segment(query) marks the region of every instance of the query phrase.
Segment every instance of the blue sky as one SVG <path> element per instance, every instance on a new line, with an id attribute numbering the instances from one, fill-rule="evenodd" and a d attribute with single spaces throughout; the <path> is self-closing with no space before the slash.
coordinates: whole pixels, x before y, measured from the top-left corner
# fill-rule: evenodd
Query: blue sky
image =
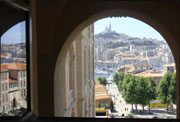
<path id="1" fill-rule="evenodd" d="M 159 32 L 158 32 L 150 26 L 143 22 L 139 20 L 133 18 L 127 17 L 120 17 L 122 18 L 118 17 L 114 17 L 112 18 L 106 18 L 96 21 L 94 26 L 95 30 L 94 29 L 95 34 L 102 32 L 105 28 L 107 25 L 108 27 L 111 22 L 111 26 L 112 30 L 114 30 L 119 33 L 124 33 L 131 36 L 136 37 L 144 37 L 156 39 L 161 40 L 165 40 L 160 34 Z"/>
<path id="2" fill-rule="evenodd" d="M 1 39 L 1 43 L 6 44 L 18 43 L 25 42 L 25 21 L 24 21 L 20 23 L 19 23 L 12 27 L 6 32 L 2 35 Z"/>
<path id="3" fill-rule="evenodd" d="M 106 18 L 96 21 L 94 27 L 95 34 L 102 32 L 105 28 L 107 25 L 108 27 L 111 22 L 112 29 L 119 33 L 124 33 L 131 36 L 136 37 L 144 37 L 156 39 L 160 40 L 164 40 L 164 38 L 154 29 L 150 26 L 139 20 L 133 18 L 127 17 L 113 17 L 111 18 Z M 25 42 L 25 22 L 22 22 L 17 24 L 8 30 L 1 38 L 1 43 L 9 44 L 16 43 Z"/>

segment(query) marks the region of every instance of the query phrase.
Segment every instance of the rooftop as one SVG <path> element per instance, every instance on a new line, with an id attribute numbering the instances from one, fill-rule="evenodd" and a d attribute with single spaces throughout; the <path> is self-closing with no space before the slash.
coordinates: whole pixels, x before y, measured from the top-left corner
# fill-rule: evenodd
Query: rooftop
<path id="1" fill-rule="evenodd" d="M 146 70 L 146 71 L 139 73 L 135 74 L 135 76 L 139 76 L 148 77 L 163 77 L 164 75 L 164 73 L 161 73 L 157 71 L 153 70 Z"/>
<path id="2" fill-rule="evenodd" d="M 3 70 L 8 70 L 7 64 L 1 64 L 0 67 L 1 72 Z"/>
<path id="3" fill-rule="evenodd" d="M 175 63 L 171 63 L 169 64 L 162 65 L 165 67 L 175 67 Z"/>
<path id="4" fill-rule="evenodd" d="M 7 56 L 5 56 L 1 54 L 0 53 L 0 58 L 7 58 Z"/>
<path id="5" fill-rule="evenodd" d="M 9 82 L 14 82 L 18 80 L 10 79 L 9 78 Z"/>
<path id="6" fill-rule="evenodd" d="M 16 62 L 7 64 L 8 65 L 8 69 L 14 70 L 25 69 L 26 69 L 26 65 L 25 64 L 15 63 Z"/>
<path id="7" fill-rule="evenodd" d="M 125 60 L 137 60 L 137 58 L 131 57 L 125 57 L 121 59 Z"/>
<path id="8" fill-rule="evenodd" d="M 108 94 L 105 86 L 100 84 L 97 80 L 96 82 L 95 89 L 95 99 L 98 100 L 111 99 L 111 98 Z"/>

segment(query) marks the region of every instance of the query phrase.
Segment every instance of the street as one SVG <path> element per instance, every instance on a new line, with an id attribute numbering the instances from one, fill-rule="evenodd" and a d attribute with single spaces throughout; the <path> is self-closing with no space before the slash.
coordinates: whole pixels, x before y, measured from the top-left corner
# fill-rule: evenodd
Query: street
<path id="1" fill-rule="evenodd" d="M 117 85 L 112 82 L 112 83 L 106 85 L 106 90 L 107 88 L 108 93 L 111 97 L 114 104 L 114 107 L 117 112 L 113 115 L 115 115 L 115 118 L 123 118 L 129 114 L 133 114 L 131 112 L 132 106 L 131 104 L 127 104 L 122 97 L 122 96 L 119 91 L 117 87 Z M 145 111 L 144 113 L 140 112 L 136 113 L 135 116 L 137 118 L 151 118 L 155 117 L 163 119 L 164 118 L 176 118 L 176 115 L 174 114 L 168 113 L 168 114 L 164 112 L 164 109 L 152 110 L 150 110 L 154 113 L 153 114 L 149 114 L 148 111 L 149 111 L 147 106 L 146 105 L 144 109 Z M 142 108 L 139 104 L 137 107 L 138 111 L 142 110 Z M 133 106 L 134 108 L 135 110 L 135 106 Z M 108 82 L 110 82 L 109 80 Z"/>
<path id="2" fill-rule="evenodd" d="M 131 109 L 131 105 L 130 104 L 126 104 L 126 103 L 122 97 L 122 96 L 119 92 L 117 87 L 116 84 L 112 83 L 113 84 L 108 84 L 106 88 L 107 88 L 108 92 L 108 93 L 111 97 L 114 104 L 115 109 L 118 111 L 118 116 L 122 116 L 124 114 L 125 117 L 127 115 L 130 114 Z"/>

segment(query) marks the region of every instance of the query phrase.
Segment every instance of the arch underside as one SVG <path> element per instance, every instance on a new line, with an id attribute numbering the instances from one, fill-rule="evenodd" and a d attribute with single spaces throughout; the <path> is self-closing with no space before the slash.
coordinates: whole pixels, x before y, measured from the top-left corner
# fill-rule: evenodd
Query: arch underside
<path id="1" fill-rule="evenodd" d="M 87 18 L 82 21 L 78 21 L 79 23 L 74 28 L 71 32 L 67 39 L 64 43 L 63 47 L 62 47 L 58 57 L 58 59 L 56 63 L 57 64 L 61 63 L 63 61 L 59 58 L 63 59 L 66 52 L 65 50 L 67 49 L 69 44 L 73 42 L 77 35 L 82 32 L 84 28 L 88 27 L 88 25 L 89 25 L 100 19 L 108 17 L 131 17 L 142 21 L 149 25 L 158 31 L 165 39 L 169 45 L 171 49 L 174 56 L 175 62 L 176 63 L 177 75 L 178 77 L 179 67 L 179 55 L 176 53 L 180 51 L 179 50 L 177 43 L 178 42 L 171 32 L 161 23 L 157 20 L 151 16 L 148 16 L 148 14 L 138 11 L 135 10 L 133 11 L 129 9 L 123 9 L 119 8 L 121 9 L 114 9 L 106 10 L 102 12 L 98 12 L 93 15 L 89 16 L 91 17 L 85 17 Z M 62 80 L 55 80 L 55 84 L 58 82 L 60 83 Z M 57 91 L 57 85 L 55 85 L 55 91 L 56 93 Z M 55 74 L 55 78 L 56 76 L 58 71 L 56 71 L 57 69 L 56 67 Z M 179 83 L 179 78 L 177 78 L 177 82 Z M 56 106 L 56 99 L 53 100 L 55 100 L 55 105 L 53 106 Z M 180 104 L 177 104 L 177 109 L 179 105 Z M 56 109 L 55 111 L 55 116 L 56 114 Z M 62 84 L 61 85 L 65 85 L 63 84 Z M 57 97 L 56 94 L 55 96 Z M 63 94 L 62 92 L 61 94 Z M 178 85 L 177 86 L 178 88 Z M 178 99 L 179 101 L 179 98 Z"/>

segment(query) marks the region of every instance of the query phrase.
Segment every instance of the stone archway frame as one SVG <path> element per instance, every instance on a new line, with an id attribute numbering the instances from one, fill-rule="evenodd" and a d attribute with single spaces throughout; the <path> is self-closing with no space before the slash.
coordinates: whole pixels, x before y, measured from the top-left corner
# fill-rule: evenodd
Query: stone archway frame
<path id="1" fill-rule="evenodd" d="M 131 17 L 139 20 L 147 24 L 152 27 L 161 34 L 168 44 L 173 54 L 175 61 L 176 66 L 176 70 L 177 78 L 176 77 L 177 83 L 177 94 L 179 90 L 179 54 L 178 41 L 168 29 L 163 25 L 155 19 L 153 17 L 149 16 L 148 15 L 138 11 L 135 11 L 123 9 L 111 9 L 106 11 L 100 12 L 88 18 L 82 22 L 79 22 L 79 25 L 74 29 L 65 42 L 63 46 L 60 51 L 55 67 L 54 78 L 54 115 L 57 116 L 62 116 L 63 114 L 63 107 L 61 106 L 64 106 L 63 100 L 62 100 L 64 96 L 64 83 L 62 82 L 63 80 L 63 70 L 60 69 L 64 69 L 63 60 L 61 59 L 64 59 L 66 55 L 66 53 L 70 43 L 74 42 L 73 41 L 80 32 L 89 25 L 94 23 L 96 21 L 104 18 L 111 17 Z M 179 108 L 179 95 L 178 93 L 177 100 L 177 108 Z M 179 115 L 179 109 L 177 109 L 177 118 L 179 118 L 178 113 Z"/>

